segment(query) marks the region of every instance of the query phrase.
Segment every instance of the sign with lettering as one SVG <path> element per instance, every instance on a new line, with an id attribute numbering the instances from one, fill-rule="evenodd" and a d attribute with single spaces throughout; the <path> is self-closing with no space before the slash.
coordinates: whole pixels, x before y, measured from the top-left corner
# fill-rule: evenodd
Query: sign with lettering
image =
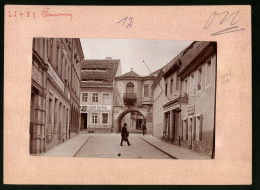
<path id="1" fill-rule="evenodd" d="M 189 105 L 188 108 L 188 114 L 194 114 L 195 106 L 193 105 Z"/>
<path id="2" fill-rule="evenodd" d="M 83 105 L 85 106 L 81 106 L 81 111 L 80 109 L 81 113 L 82 113 L 86 112 L 90 110 L 111 110 L 111 106 L 109 105 Z"/>
<path id="3" fill-rule="evenodd" d="M 65 87 L 65 86 L 61 79 L 60 78 L 54 70 L 50 63 L 48 61 L 48 67 L 49 65 L 48 72 L 48 73 L 50 76 L 55 82 L 64 93 Z"/>

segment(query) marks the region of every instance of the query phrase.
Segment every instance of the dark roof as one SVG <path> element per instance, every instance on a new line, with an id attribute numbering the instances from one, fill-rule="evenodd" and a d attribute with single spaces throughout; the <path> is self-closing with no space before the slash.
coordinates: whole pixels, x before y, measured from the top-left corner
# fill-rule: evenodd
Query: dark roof
<path id="1" fill-rule="evenodd" d="M 189 51 L 193 48 L 194 44 L 199 43 L 195 41 L 193 42 L 187 47 L 183 50 L 175 57 L 166 65 L 165 64 L 164 69 L 165 73 L 163 77 L 166 78 L 168 77 L 168 75 L 175 71 L 177 69 L 179 69 L 179 65 L 178 67 L 177 63 L 181 58 L 187 54 L 189 54 Z"/>
<path id="2" fill-rule="evenodd" d="M 117 77 L 119 78 L 141 78 L 141 76 L 136 73 L 135 72 L 131 70 L 131 71 L 124 74 L 120 76 Z"/>
<path id="3" fill-rule="evenodd" d="M 120 59 L 90 59 L 88 60 L 83 60 L 81 63 L 81 75 L 82 81 L 89 81 L 87 82 L 81 82 L 81 87 L 88 86 L 112 86 L 120 61 Z"/>
<path id="4" fill-rule="evenodd" d="M 203 57 L 204 52 L 210 47 L 210 45 L 214 46 L 214 42 L 200 41 L 202 42 L 196 42 L 193 46 L 180 60 L 182 64 L 181 68 L 181 72 L 182 72 L 192 65 L 194 61 L 195 60 L 199 57 Z"/>

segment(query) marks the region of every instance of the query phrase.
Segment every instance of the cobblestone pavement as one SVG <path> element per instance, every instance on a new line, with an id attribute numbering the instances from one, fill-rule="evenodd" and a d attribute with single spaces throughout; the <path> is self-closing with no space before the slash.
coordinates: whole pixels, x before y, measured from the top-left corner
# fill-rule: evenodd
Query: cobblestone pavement
<path id="1" fill-rule="evenodd" d="M 129 139 L 131 146 L 127 146 L 127 142 L 123 142 L 124 146 L 120 146 L 121 139 L 121 135 L 119 134 L 92 134 L 86 143 L 77 154 L 76 157 L 80 157 L 103 158 L 118 158 L 141 159 L 171 159 L 170 157 L 141 139 L 140 138 L 141 134 L 131 134 L 130 132 Z"/>

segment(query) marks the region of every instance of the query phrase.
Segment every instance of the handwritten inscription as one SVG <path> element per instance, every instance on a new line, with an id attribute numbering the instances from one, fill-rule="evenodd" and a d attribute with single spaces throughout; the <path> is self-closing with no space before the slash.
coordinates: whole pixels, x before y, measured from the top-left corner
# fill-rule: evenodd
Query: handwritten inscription
<path id="1" fill-rule="evenodd" d="M 220 20 L 220 23 L 219 21 L 218 26 L 223 26 L 228 28 L 226 28 L 222 29 L 210 35 L 214 36 L 227 33 L 235 32 L 243 30 L 245 30 L 245 28 L 239 28 L 238 24 L 240 20 L 238 17 L 239 15 L 239 10 L 236 11 L 232 13 L 229 13 L 229 11 L 219 12 L 221 13 L 214 12 L 210 15 L 205 24 L 204 28 L 205 30 L 212 26 L 214 22 L 218 22 L 215 20 Z"/>
<path id="2" fill-rule="evenodd" d="M 8 13 L 8 17 L 11 17 L 18 18 L 16 17 L 21 18 L 31 18 L 35 19 L 36 15 L 35 12 L 28 11 L 22 12 L 24 11 L 13 11 L 9 10 Z"/>
<path id="3" fill-rule="evenodd" d="M 232 71 L 230 69 L 229 71 L 222 75 L 221 78 L 221 84 L 223 85 L 229 82 L 231 78 L 232 79 L 234 76 L 234 75 Z"/>
<path id="4" fill-rule="evenodd" d="M 40 17 L 47 18 L 60 17 L 60 18 L 64 17 L 64 18 L 68 17 L 70 20 L 71 23 L 72 21 L 73 15 L 69 13 L 64 13 L 51 11 L 50 8 L 46 7 L 43 11 L 38 12 L 32 11 L 22 11 L 12 10 L 8 10 L 8 17 L 11 18 L 33 18 L 34 20 L 40 16 Z"/>
<path id="5" fill-rule="evenodd" d="M 127 20 L 128 20 L 127 24 L 128 23 L 126 26 L 127 29 L 128 27 L 131 28 L 133 19 L 132 17 L 127 18 L 129 17 L 124 17 L 124 18 L 117 22 L 117 24 L 118 24 L 122 23 L 122 27 L 124 25 Z"/>
<path id="6" fill-rule="evenodd" d="M 69 17 L 70 19 L 71 22 L 72 20 L 72 16 L 73 18 L 72 14 L 68 13 L 62 13 L 48 12 L 50 11 L 49 8 L 44 8 L 46 9 L 41 12 L 42 17 Z"/>

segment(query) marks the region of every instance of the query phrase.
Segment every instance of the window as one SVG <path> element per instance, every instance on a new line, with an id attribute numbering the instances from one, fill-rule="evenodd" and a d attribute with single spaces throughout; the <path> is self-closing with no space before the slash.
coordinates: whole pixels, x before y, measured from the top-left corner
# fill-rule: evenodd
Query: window
<path id="1" fill-rule="evenodd" d="M 52 100 L 53 99 L 49 98 L 49 123 L 51 126 L 52 122 Z"/>
<path id="2" fill-rule="evenodd" d="M 170 92 L 172 95 L 173 85 L 173 77 L 171 80 L 170 88 Z"/>
<path id="3" fill-rule="evenodd" d="M 190 92 L 193 93 L 194 91 L 194 74 L 191 74 L 190 79 Z"/>
<path id="4" fill-rule="evenodd" d="M 202 86 L 201 82 L 202 72 L 202 68 L 201 67 L 199 68 L 197 74 L 198 72 L 198 80 L 197 87 L 197 91 L 201 90 Z"/>
<path id="5" fill-rule="evenodd" d="M 126 84 L 126 93 L 130 93 L 128 94 L 134 93 L 134 84 L 131 82 L 130 82 Z"/>
<path id="6" fill-rule="evenodd" d="M 103 94 L 103 103 L 107 103 L 106 104 L 110 103 L 109 96 L 109 94 Z"/>
<path id="7" fill-rule="evenodd" d="M 180 89 L 179 88 L 179 78 L 178 80 L 179 70 L 176 74 L 176 90 Z"/>
<path id="8" fill-rule="evenodd" d="M 56 54 L 56 65 L 57 63 L 56 67 L 59 74 L 60 74 L 60 69 L 61 69 L 59 57 L 60 53 L 59 55 L 60 51 L 59 44 L 57 40 L 56 39 L 57 44 L 55 45 L 57 45 Z"/>
<path id="9" fill-rule="evenodd" d="M 88 102 L 88 93 L 82 93 L 82 102 Z"/>
<path id="10" fill-rule="evenodd" d="M 102 124 L 108 124 L 108 113 L 102 113 Z"/>
<path id="11" fill-rule="evenodd" d="M 203 119 L 203 115 L 200 115 L 196 117 L 196 141 L 198 141 L 202 140 L 202 131 Z"/>
<path id="12" fill-rule="evenodd" d="M 97 124 L 98 122 L 98 113 L 92 113 L 92 122 L 93 124 Z"/>
<path id="13" fill-rule="evenodd" d="M 92 93 L 92 102 L 98 102 L 98 93 Z"/>
<path id="14" fill-rule="evenodd" d="M 167 96 L 167 83 L 165 83 L 165 96 Z"/>
<path id="15" fill-rule="evenodd" d="M 187 83 L 188 83 L 187 79 L 185 79 L 183 89 L 183 95 L 186 96 L 187 96 Z"/>
<path id="16" fill-rule="evenodd" d="M 148 97 L 149 95 L 149 86 L 150 85 L 146 84 L 144 86 L 144 97 Z"/>
<path id="17" fill-rule="evenodd" d="M 206 66 L 206 73 L 207 71 L 206 76 L 206 86 L 209 86 L 211 83 L 211 59 L 207 61 Z"/>

